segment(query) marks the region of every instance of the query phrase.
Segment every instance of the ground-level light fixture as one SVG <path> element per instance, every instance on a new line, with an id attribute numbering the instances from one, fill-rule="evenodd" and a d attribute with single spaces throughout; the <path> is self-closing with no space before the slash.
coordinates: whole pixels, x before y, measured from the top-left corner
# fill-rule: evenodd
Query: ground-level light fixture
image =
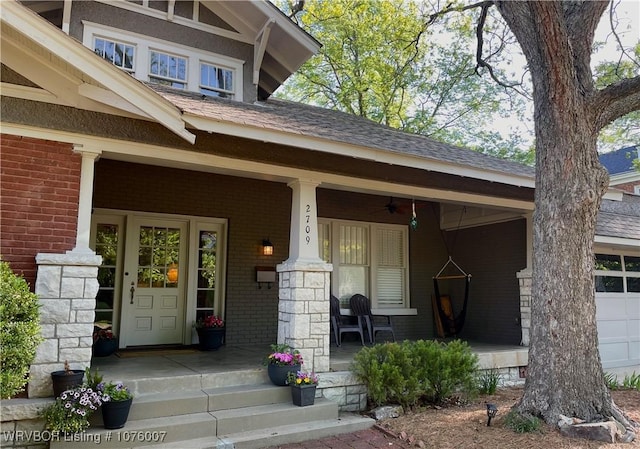
<path id="1" fill-rule="evenodd" d="M 493 404 L 489 403 L 486 403 L 488 420 L 487 422 L 487 426 L 490 426 L 491 419 L 495 417 L 498 411 L 497 407 Z"/>

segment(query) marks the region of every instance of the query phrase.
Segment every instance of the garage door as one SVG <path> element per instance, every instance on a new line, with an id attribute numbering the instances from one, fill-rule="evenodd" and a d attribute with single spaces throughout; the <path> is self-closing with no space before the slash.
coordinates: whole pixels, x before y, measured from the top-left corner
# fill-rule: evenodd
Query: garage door
<path id="1" fill-rule="evenodd" d="M 599 347 L 604 371 L 615 368 L 619 368 L 640 366 L 640 257 L 621 254 L 596 254 L 596 312 L 599 340 Z"/>

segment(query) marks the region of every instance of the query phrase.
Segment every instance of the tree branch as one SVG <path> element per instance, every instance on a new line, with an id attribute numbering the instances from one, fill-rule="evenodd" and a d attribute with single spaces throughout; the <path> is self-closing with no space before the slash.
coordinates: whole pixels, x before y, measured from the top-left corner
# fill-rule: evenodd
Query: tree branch
<path id="1" fill-rule="evenodd" d="M 600 111 L 596 119 L 597 129 L 600 129 L 615 120 L 629 113 L 640 109 L 640 76 L 621 80 L 610 85 L 599 91 L 595 92 L 590 103 L 591 111 Z"/>
<path id="2" fill-rule="evenodd" d="M 476 52 L 476 63 L 475 74 L 481 75 L 479 71 L 480 67 L 486 68 L 492 79 L 501 86 L 507 88 L 514 88 L 517 84 L 509 84 L 502 81 L 495 75 L 493 67 L 482 57 L 484 41 L 483 36 L 483 29 L 486 22 L 489 7 L 493 6 L 493 2 L 485 2 L 481 6 L 481 11 L 476 28 L 477 47 Z"/>
<path id="3" fill-rule="evenodd" d="M 614 14 L 615 8 L 613 0 L 610 5 L 609 12 L 609 20 L 611 28 L 611 31 L 616 40 L 621 51 L 620 57 L 618 61 L 618 68 L 622 60 L 625 56 L 636 66 L 640 67 L 640 62 L 630 55 L 627 50 L 624 46 L 616 29 L 616 24 L 614 24 Z M 621 3 L 619 0 L 617 4 Z"/>

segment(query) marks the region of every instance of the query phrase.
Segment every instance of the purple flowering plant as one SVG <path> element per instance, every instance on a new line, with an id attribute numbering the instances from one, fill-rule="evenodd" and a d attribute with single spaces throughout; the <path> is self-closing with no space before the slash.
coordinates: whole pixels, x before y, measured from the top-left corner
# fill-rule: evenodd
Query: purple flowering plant
<path id="1" fill-rule="evenodd" d="M 118 381 L 119 382 L 101 382 L 96 385 L 96 390 L 103 395 L 103 402 L 111 402 L 124 401 L 133 398 L 133 395 L 127 387 L 123 383 Z"/>
<path id="2" fill-rule="evenodd" d="M 317 385 L 319 381 L 319 377 L 313 372 L 298 371 L 296 372 L 290 372 L 288 375 L 288 380 L 290 385 L 300 386 L 305 385 Z"/>
<path id="3" fill-rule="evenodd" d="M 103 394 L 86 386 L 82 386 L 67 390 L 60 394 L 53 403 L 44 408 L 41 413 L 45 420 L 45 424 L 47 429 L 53 432 L 58 432 L 66 434 L 81 432 L 89 427 L 89 417 L 101 406 L 105 399 Z"/>
<path id="4" fill-rule="evenodd" d="M 303 364 L 303 360 L 302 356 L 298 350 L 295 350 L 285 344 L 278 344 L 274 345 L 271 345 L 272 352 L 267 357 L 265 363 L 280 366 L 288 366 L 301 365 Z"/>

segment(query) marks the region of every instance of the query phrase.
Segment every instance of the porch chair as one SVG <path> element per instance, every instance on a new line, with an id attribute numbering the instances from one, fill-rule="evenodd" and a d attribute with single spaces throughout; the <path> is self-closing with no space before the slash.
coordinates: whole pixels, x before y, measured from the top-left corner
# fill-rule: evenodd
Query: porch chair
<path id="1" fill-rule="evenodd" d="M 369 334 L 370 343 L 375 343 L 375 333 L 382 331 L 390 332 L 394 341 L 396 340 L 391 321 L 391 317 L 386 315 L 373 315 L 371 309 L 371 304 L 369 298 L 360 294 L 354 294 L 350 299 L 350 306 L 352 311 L 358 318 L 359 325 L 363 321 L 366 326 Z"/>
<path id="2" fill-rule="evenodd" d="M 354 324 L 348 322 L 348 317 L 341 315 L 339 299 L 333 295 L 330 296 L 330 321 L 333 331 L 337 347 L 341 346 L 342 333 L 359 333 L 363 347 L 364 345 L 364 334 L 363 329 L 360 325 L 360 323 Z"/>

